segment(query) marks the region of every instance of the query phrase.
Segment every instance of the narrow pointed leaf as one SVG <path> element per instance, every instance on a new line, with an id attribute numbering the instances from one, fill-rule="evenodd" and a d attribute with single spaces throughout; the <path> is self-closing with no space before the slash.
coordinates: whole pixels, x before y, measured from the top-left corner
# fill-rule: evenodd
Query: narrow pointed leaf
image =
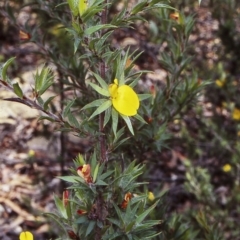
<path id="1" fill-rule="evenodd" d="M 99 100 L 94 100 L 94 101 L 84 106 L 82 109 L 83 110 L 94 107 L 98 107 L 103 104 L 103 103 L 107 101 L 107 99 L 97 99 Z"/>
<path id="2" fill-rule="evenodd" d="M 127 126 L 129 130 L 132 134 L 133 136 L 134 134 L 134 133 L 133 129 L 132 124 L 129 117 L 121 114 L 121 116 L 124 120 L 127 125 Z"/>
<path id="3" fill-rule="evenodd" d="M 101 86 L 102 88 L 107 89 L 108 89 L 108 84 L 97 74 L 93 72 L 92 73 Z"/>
<path id="4" fill-rule="evenodd" d="M 7 70 L 10 64 L 14 61 L 16 57 L 13 57 L 11 58 L 4 63 L 1 70 L 1 77 L 3 81 L 6 81 L 7 75 L 6 77 Z"/>
<path id="5" fill-rule="evenodd" d="M 94 26 L 87 28 L 84 32 L 84 33 L 86 36 L 91 35 L 91 34 L 100 30 L 108 28 L 109 29 L 116 28 L 116 26 L 109 24 L 104 24 L 100 25 Z"/>
<path id="6" fill-rule="evenodd" d="M 109 108 L 105 111 L 104 122 L 103 126 L 105 127 L 108 122 L 109 122 L 111 115 L 111 109 Z"/>
<path id="7" fill-rule="evenodd" d="M 89 86 L 90 84 L 92 88 L 100 94 L 104 96 L 105 96 L 109 97 L 110 95 L 109 91 L 100 87 L 97 85 L 93 83 L 89 82 Z"/>
<path id="8" fill-rule="evenodd" d="M 70 101 L 65 108 L 63 112 L 63 116 L 64 118 L 67 117 L 67 116 L 70 111 L 70 109 L 73 105 L 75 101 L 75 99 L 71 101 Z"/>
<path id="9" fill-rule="evenodd" d="M 111 100 L 106 100 L 108 101 L 105 101 L 102 105 L 98 107 L 90 117 L 89 120 L 96 116 L 97 115 L 98 115 L 110 107 L 111 107 L 112 103 Z"/>
<path id="10" fill-rule="evenodd" d="M 23 98 L 23 93 L 21 89 L 18 84 L 19 83 L 15 83 L 14 85 L 13 83 L 13 88 L 14 92 L 18 97 Z"/>
<path id="11" fill-rule="evenodd" d="M 90 221 L 88 225 L 88 227 L 86 231 L 85 237 L 87 237 L 90 233 L 91 232 L 92 232 L 95 226 L 96 222 L 97 221 Z"/>
<path id="12" fill-rule="evenodd" d="M 138 224 L 140 224 L 149 214 L 157 205 L 159 201 L 160 200 L 157 201 L 150 207 L 144 212 L 137 217 L 136 222 Z"/>
<path id="13" fill-rule="evenodd" d="M 116 135 L 118 123 L 118 115 L 117 111 L 113 108 L 112 109 L 112 129 L 114 133 L 115 137 Z"/>
<path id="14" fill-rule="evenodd" d="M 51 96 L 53 97 L 49 97 L 44 104 L 43 107 L 45 111 L 49 108 L 48 107 L 49 103 L 57 96 Z"/>
<path id="15" fill-rule="evenodd" d="M 99 164 L 97 164 L 94 170 L 93 178 L 93 182 L 95 182 L 97 178 L 99 168 Z"/>
<path id="16" fill-rule="evenodd" d="M 139 115 L 137 113 L 134 117 L 140 121 L 145 124 L 149 124 Z"/>
<path id="17" fill-rule="evenodd" d="M 147 99 L 152 97 L 152 94 L 138 94 L 138 97 L 140 101 Z"/>

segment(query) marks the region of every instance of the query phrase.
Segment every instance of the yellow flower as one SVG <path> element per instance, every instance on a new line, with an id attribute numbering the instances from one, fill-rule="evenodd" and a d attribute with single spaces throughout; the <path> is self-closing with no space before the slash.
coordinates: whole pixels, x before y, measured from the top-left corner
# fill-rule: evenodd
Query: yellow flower
<path id="1" fill-rule="evenodd" d="M 137 114 L 137 111 L 139 107 L 140 103 L 139 104 L 139 99 L 137 95 L 133 89 L 129 86 L 128 85 L 124 85 L 118 86 L 118 81 L 119 80 L 115 79 L 113 84 L 110 84 L 109 87 L 109 91 L 112 101 L 113 107 L 120 113 L 126 116 L 133 116 Z"/>
<path id="2" fill-rule="evenodd" d="M 231 167 L 232 168 L 230 164 L 225 164 L 222 168 L 222 169 L 224 172 L 228 172 L 231 171 Z"/>
<path id="3" fill-rule="evenodd" d="M 240 110 L 238 108 L 234 108 L 232 115 L 232 118 L 235 120 L 240 120 Z"/>
<path id="4" fill-rule="evenodd" d="M 215 82 L 215 84 L 219 87 L 223 87 L 224 86 L 226 81 L 225 80 L 221 80 L 217 79 Z"/>
<path id="5" fill-rule="evenodd" d="M 35 155 L 35 151 L 33 150 L 29 150 L 28 155 L 30 157 L 34 157 Z"/>
<path id="6" fill-rule="evenodd" d="M 153 201 L 155 198 L 154 194 L 152 192 L 148 192 L 148 199 L 151 201 Z"/>
<path id="7" fill-rule="evenodd" d="M 34 240 L 33 235 L 31 232 L 27 231 L 23 232 L 21 232 L 19 238 L 21 240 Z"/>
<path id="8" fill-rule="evenodd" d="M 86 0 L 80 0 L 79 3 L 79 13 L 81 17 L 82 15 L 86 10 L 88 5 L 88 1 Z"/>

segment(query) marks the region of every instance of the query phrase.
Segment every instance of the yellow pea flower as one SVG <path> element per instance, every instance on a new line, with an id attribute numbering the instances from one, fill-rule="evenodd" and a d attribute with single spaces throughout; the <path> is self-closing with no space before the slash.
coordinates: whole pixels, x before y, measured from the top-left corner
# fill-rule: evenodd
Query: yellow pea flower
<path id="1" fill-rule="evenodd" d="M 21 232 L 19 238 L 21 240 L 34 240 L 33 235 L 31 232 L 27 231 L 23 232 Z"/>
<path id="2" fill-rule="evenodd" d="M 230 172 L 232 167 L 231 166 L 230 164 L 225 164 L 222 168 L 223 171 L 226 172 Z"/>
<path id="3" fill-rule="evenodd" d="M 148 199 L 151 201 L 153 201 L 155 198 L 154 194 L 152 192 L 148 192 Z"/>
<path id="4" fill-rule="evenodd" d="M 232 113 L 232 118 L 235 120 L 239 121 L 240 119 L 240 109 L 236 108 L 235 108 Z"/>
<path id="5" fill-rule="evenodd" d="M 221 88 L 222 87 L 225 85 L 226 81 L 227 80 L 221 80 L 217 79 L 215 82 L 216 85 Z"/>
<path id="6" fill-rule="evenodd" d="M 133 89 L 130 86 L 126 85 L 118 86 L 118 80 L 116 79 L 114 79 L 114 83 L 109 85 L 109 91 L 112 101 L 113 107 L 120 113 L 126 116 L 133 116 L 137 114 L 137 111 L 139 107 L 140 103 L 139 104 L 139 99 L 137 95 Z"/>
<path id="7" fill-rule="evenodd" d="M 86 0 L 79 0 L 79 13 L 81 17 L 82 15 L 86 10 L 88 5 L 88 1 Z"/>

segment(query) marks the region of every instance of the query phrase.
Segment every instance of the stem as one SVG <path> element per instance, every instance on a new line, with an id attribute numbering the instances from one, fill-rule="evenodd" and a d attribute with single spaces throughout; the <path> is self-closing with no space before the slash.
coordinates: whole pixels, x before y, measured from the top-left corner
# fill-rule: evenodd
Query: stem
<path id="1" fill-rule="evenodd" d="M 101 161 L 102 163 L 107 162 L 106 147 L 106 142 L 104 130 L 104 113 L 101 113 L 99 116 L 99 129 L 100 135 L 99 139 L 100 143 L 100 151 Z M 99 69 L 100 67 L 100 74 L 103 80 L 104 79 L 106 78 L 106 66 L 104 61 L 103 60 L 100 64 Z M 101 19 L 101 24 L 106 24 L 107 22 L 107 7 L 106 5 L 103 11 L 102 10 Z M 107 5 L 107 0 L 103 3 Z M 102 36 L 102 33 L 101 34 Z"/>
<path id="2" fill-rule="evenodd" d="M 64 131 L 61 131 L 60 134 L 60 143 L 61 147 L 60 158 L 61 176 L 65 175 L 64 174 L 65 158 L 65 156 L 66 151 L 65 144 L 66 136 Z M 61 101 L 60 102 L 61 108 L 63 111 L 64 107 L 64 101 L 65 97 L 64 94 L 64 90 L 63 75 L 61 71 L 60 70 L 58 71 L 59 75 L 59 81 L 60 93 L 60 97 Z M 63 192 L 64 188 L 64 181 L 61 181 L 60 190 L 60 192 Z"/>
<path id="3" fill-rule="evenodd" d="M 107 162 L 106 145 L 106 138 L 104 128 L 104 113 L 99 114 L 99 130 L 100 134 L 99 138 L 100 146 L 100 159 L 101 163 L 105 163 Z M 104 201 L 101 191 L 99 189 L 98 194 L 96 201 L 96 209 L 99 221 L 105 222 L 105 219 L 103 211 Z M 106 66 L 105 61 L 101 61 L 99 67 L 100 74 L 102 78 L 102 79 L 106 79 Z M 105 7 L 102 12 L 101 17 L 101 24 L 106 24 L 107 22 L 107 0 L 104 1 Z M 101 231 L 101 227 L 100 229 L 97 225 L 95 235 L 95 240 L 101 240 L 102 236 Z M 101 32 L 101 35 L 103 35 L 103 32 Z"/>

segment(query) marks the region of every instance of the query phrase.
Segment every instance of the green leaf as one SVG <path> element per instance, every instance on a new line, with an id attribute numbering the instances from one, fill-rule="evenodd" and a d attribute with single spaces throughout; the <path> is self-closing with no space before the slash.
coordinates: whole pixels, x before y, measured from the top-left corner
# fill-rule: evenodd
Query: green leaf
<path id="1" fill-rule="evenodd" d="M 39 75 L 38 71 L 34 77 L 35 79 L 35 89 L 40 96 L 53 84 L 53 77 L 54 79 L 53 72 L 48 68 L 44 67 L 41 71 Z"/>
<path id="2" fill-rule="evenodd" d="M 107 186 L 108 184 L 100 179 L 94 184 L 96 185 L 103 186 Z"/>
<path id="3" fill-rule="evenodd" d="M 101 12 L 103 10 L 104 6 L 90 6 L 92 7 L 88 7 L 81 17 L 81 18 L 83 22 L 86 22 L 94 16 L 99 12 Z"/>
<path id="4" fill-rule="evenodd" d="M 57 96 L 51 96 L 53 97 L 49 97 L 43 105 L 44 110 L 47 111 L 48 109 L 48 107 L 49 103 Z"/>
<path id="5" fill-rule="evenodd" d="M 94 111 L 94 113 L 90 116 L 89 120 L 96 116 L 97 115 L 98 115 L 110 107 L 111 107 L 112 103 L 112 101 L 110 100 L 108 100 L 106 101 Z"/>
<path id="6" fill-rule="evenodd" d="M 140 121 L 145 124 L 149 124 L 139 115 L 137 113 L 134 117 Z"/>
<path id="7" fill-rule="evenodd" d="M 79 46 L 82 39 L 83 38 L 75 37 L 74 38 L 74 53 L 75 55 L 77 51 Z"/>
<path id="8" fill-rule="evenodd" d="M 57 177 L 67 182 L 74 183 L 84 182 L 84 181 L 81 177 L 73 176 L 59 176 L 61 177 Z"/>
<path id="9" fill-rule="evenodd" d="M 118 123 L 118 116 L 119 116 L 117 112 L 113 107 L 111 113 L 112 111 L 112 129 L 114 133 L 115 137 L 116 135 Z"/>
<path id="10" fill-rule="evenodd" d="M 14 92 L 18 97 L 23 98 L 23 93 L 21 89 L 18 84 L 19 83 L 15 83 L 14 85 L 13 83 L 13 88 Z"/>
<path id="11" fill-rule="evenodd" d="M 76 223 L 82 224 L 83 223 L 87 222 L 88 220 L 87 216 L 83 215 L 84 216 L 80 216 L 76 221 Z"/>
<path id="12" fill-rule="evenodd" d="M 157 201 L 150 207 L 144 212 L 137 217 L 136 222 L 138 224 L 140 224 L 149 214 L 157 205 L 159 201 L 160 200 Z"/>
<path id="13" fill-rule="evenodd" d="M 109 176 L 115 171 L 113 169 L 112 171 L 108 171 L 103 174 L 99 176 L 99 180 L 103 180 L 107 178 Z"/>
<path id="14" fill-rule="evenodd" d="M 72 11 L 73 16 L 75 16 L 75 18 L 78 14 L 78 4 L 79 0 L 67 0 L 68 3 L 71 11 Z"/>
<path id="15" fill-rule="evenodd" d="M 67 116 L 68 118 L 69 123 L 75 127 L 79 129 L 80 127 L 80 125 L 78 121 L 74 115 L 70 112 L 69 112 Z"/>
<path id="16" fill-rule="evenodd" d="M 114 149 L 116 149 L 117 148 L 130 138 L 131 137 L 126 137 L 128 138 L 125 138 L 119 141 L 115 144 L 114 145 Z"/>
<path id="17" fill-rule="evenodd" d="M 16 57 L 13 57 L 11 58 L 4 63 L 1 69 L 1 77 L 3 81 L 6 81 L 7 79 L 7 75 L 6 77 L 7 70 L 10 64 L 14 61 Z"/>
<path id="18" fill-rule="evenodd" d="M 93 33 L 103 29 L 109 28 L 108 29 L 116 28 L 118 27 L 110 24 L 103 24 L 101 25 L 94 26 L 87 28 L 84 32 L 85 36 L 87 36 L 93 34 Z"/>
<path id="19" fill-rule="evenodd" d="M 63 204 L 63 202 L 58 196 L 54 195 L 54 198 L 55 204 L 58 209 L 58 210 L 65 219 L 67 219 L 67 213 L 65 208 Z"/>
<path id="20" fill-rule="evenodd" d="M 105 111 L 104 122 L 103 126 L 105 127 L 108 122 L 109 122 L 111 115 L 111 109 L 109 108 Z"/>
<path id="21" fill-rule="evenodd" d="M 138 94 L 138 97 L 140 101 L 147 99 L 152 97 L 152 94 Z"/>
<path id="22" fill-rule="evenodd" d="M 61 230 L 64 231 L 65 235 L 66 236 L 60 236 L 66 238 L 67 240 L 68 234 L 66 231 L 66 227 L 65 229 L 64 223 L 63 225 L 62 223 L 57 215 L 52 213 L 45 213 L 43 214 L 53 219 L 53 221 L 59 225 Z"/>
<path id="23" fill-rule="evenodd" d="M 93 182 L 95 182 L 97 177 L 99 168 L 99 164 L 98 163 L 94 170 L 93 178 Z"/>
<path id="24" fill-rule="evenodd" d="M 113 202 L 113 205 L 115 209 L 118 216 L 118 218 L 121 222 L 121 225 L 124 225 L 125 223 L 122 212 L 121 211 L 119 207 Z"/>
<path id="25" fill-rule="evenodd" d="M 51 122 L 55 122 L 55 119 L 52 118 L 47 116 L 42 116 L 38 118 L 38 121 L 43 120 L 47 120 Z"/>
<path id="26" fill-rule="evenodd" d="M 86 238 L 90 233 L 91 232 L 92 232 L 96 224 L 96 221 L 89 221 L 85 236 Z"/>
<path id="27" fill-rule="evenodd" d="M 44 102 L 42 98 L 39 96 L 38 96 L 36 100 L 37 100 L 37 102 L 41 105 L 39 106 L 43 106 Z"/>
<path id="28" fill-rule="evenodd" d="M 142 9 L 143 11 L 145 6 L 146 8 L 148 0 L 143 0 L 145 1 L 142 1 L 138 4 L 135 6 L 134 7 L 131 12 L 131 15 L 137 14 L 138 13 L 142 11 Z"/>
<path id="29" fill-rule="evenodd" d="M 74 99 L 70 101 L 69 101 L 63 112 L 63 116 L 64 118 L 67 117 L 68 113 L 69 115 L 70 109 L 74 103 L 75 101 L 75 99 Z"/>
<path id="30" fill-rule="evenodd" d="M 84 106 L 82 109 L 83 110 L 94 107 L 98 107 L 103 104 L 103 103 L 107 101 L 107 99 L 97 99 L 99 100 L 94 100 L 94 101 Z"/>
<path id="31" fill-rule="evenodd" d="M 103 89 L 108 89 L 108 84 L 101 78 L 102 77 L 97 74 L 93 72 L 92 73 L 96 79 Z"/>
<path id="32" fill-rule="evenodd" d="M 97 85 L 93 83 L 89 82 L 89 86 L 90 84 L 92 88 L 100 94 L 104 96 L 105 96 L 109 97 L 110 95 L 109 91 L 100 87 Z"/>
<path id="33" fill-rule="evenodd" d="M 134 134 L 134 133 L 131 121 L 130 121 L 129 117 L 121 114 L 121 116 L 124 120 L 127 125 L 127 126 L 129 130 L 132 134 L 133 136 Z"/>
<path id="34" fill-rule="evenodd" d="M 85 164 L 86 164 L 86 163 L 82 155 L 80 154 L 78 154 L 74 161 L 76 163 L 76 167 L 81 166 Z"/>

